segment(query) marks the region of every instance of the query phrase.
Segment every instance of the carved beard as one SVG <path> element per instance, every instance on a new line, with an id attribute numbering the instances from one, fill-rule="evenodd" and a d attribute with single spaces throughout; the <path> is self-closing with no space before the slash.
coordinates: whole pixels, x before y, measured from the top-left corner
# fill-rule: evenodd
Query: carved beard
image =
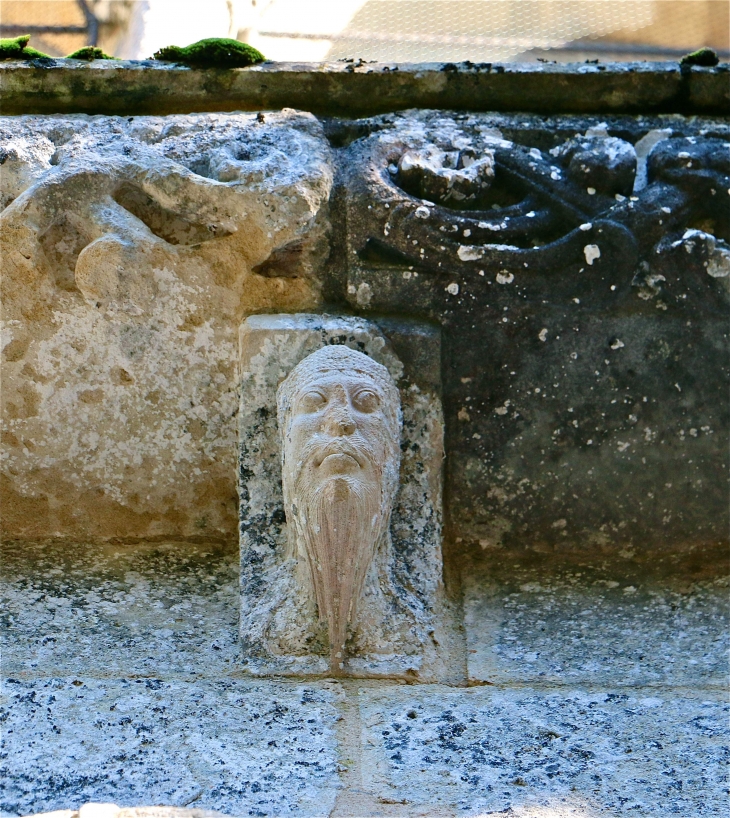
<path id="1" fill-rule="evenodd" d="M 370 480 L 364 480 L 352 475 L 333 475 L 298 498 L 297 526 L 303 538 L 321 620 L 327 620 L 329 639 L 331 672 L 336 676 L 341 672 L 344 664 L 348 622 L 355 622 L 357 606 L 367 573 L 376 551 L 378 543 L 388 523 L 380 485 Z"/>

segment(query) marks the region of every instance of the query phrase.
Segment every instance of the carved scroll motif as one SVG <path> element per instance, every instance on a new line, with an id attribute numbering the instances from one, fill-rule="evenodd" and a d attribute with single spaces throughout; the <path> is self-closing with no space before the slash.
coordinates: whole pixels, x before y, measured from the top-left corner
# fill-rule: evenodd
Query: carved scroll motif
<path id="1" fill-rule="evenodd" d="M 349 147 L 345 184 L 348 206 L 348 299 L 362 309 L 405 308 L 414 303 L 422 314 L 439 311 L 434 300 L 457 275 L 480 290 L 491 289 L 490 303 L 505 293 L 504 285 L 523 298 L 554 300 L 558 291 L 600 308 L 610 307 L 637 293 L 641 299 L 686 307 L 685 286 L 701 290 L 701 308 L 725 310 L 730 259 L 729 158 L 725 123 L 647 122 L 626 119 L 598 123 L 580 119 L 543 121 L 484 115 L 448 115 L 423 111 L 372 122 L 378 126 Z"/>

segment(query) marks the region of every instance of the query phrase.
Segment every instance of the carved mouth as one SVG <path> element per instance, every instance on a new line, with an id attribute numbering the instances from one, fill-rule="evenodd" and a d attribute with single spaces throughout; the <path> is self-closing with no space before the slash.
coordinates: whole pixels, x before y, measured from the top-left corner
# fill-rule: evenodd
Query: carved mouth
<path id="1" fill-rule="evenodd" d="M 314 458 L 314 465 L 318 468 L 326 462 L 334 463 L 338 460 L 342 462 L 352 461 L 360 467 L 363 468 L 365 464 L 363 458 L 350 447 L 335 446 L 329 445 Z"/>
<path id="2" fill-rule="evenodd" d="M 359 465 L 355 458 L 348 454 L 344 453 L 337 453 L 326 456 L 321 463 L 322 466 L 327 466 L 338 471 L 348 471 L 354 468 L 359 468 Z"/>

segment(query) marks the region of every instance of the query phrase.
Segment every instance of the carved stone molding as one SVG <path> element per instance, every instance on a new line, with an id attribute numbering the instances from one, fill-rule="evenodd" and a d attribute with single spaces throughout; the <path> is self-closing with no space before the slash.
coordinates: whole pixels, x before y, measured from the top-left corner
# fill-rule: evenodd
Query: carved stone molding
<path id="1" fill-rule="evenodd" d="M 257 115 L 0 117 L 0 227 L 3 303 L 3 477 L 8 495 L 1 521 L 6 537 L 226 537 L 236 530 L 236 338 L 244 315 L 317 311 L 404 316 L 441 327 L 448 533 L 466 547 L 614 550 L 702 547 L 724 543 L 727 531 L 727 316 L 730 282 L 730 128 L 723 118 L 645 115 L 469 114 L 421 109 L 360 120 L 324 120 L 290 110 Z M 474 69 L 438 73 L 445 82 L 477 76 Z"/>
<path id="2" fill-rule="evenodd" d="M 374 133 L 349 147 L 342 176 L 348 203 L 349 301 L 361 308 L 381 308 L 401 291 L 410 291 L 411 305 L 432 313 L 439 310 L 431 283 L 456 274 L 492 291 L 532 298 L 580 297 L 601 308 L 617 304 L 631 291 L 632 277 L 640 262 L 654 253 L 662 239 L 680 240 L 689 227 L 720 240 L 713 248 L 717 280 L 730 265 L 730 161 L 727 124 L 719 122 L 694 123 L 655 119 L 653 128 L 629 117 L 610 124 L 564 118 L 543 123 L 531 118 L 466 115 L 421 111 L 372 121 Z M 364 271 L 380 267 L 382 279 L 387 269 L 401 271 L 375 292 Z M 704 300 L 722 305 L 722 286 L 707 280 Z M 705 260 L 696 255 L 687 260 L 691 268 Z"/>
<path id="3" fill-rule="evenodd" d="M 241 328 L 240 490 L 241 502 L 241 629 L 246 669 L 252 673 L 321 674 L 409 678 L 425 680 L 459 678 L 457 664 L 450 658 L 454 639 L 442 580 L 441 517 L 442 421 L 437 374 L 440 348 L 438 334 L 428 327 L 395 322 L 379 324 L 356 318 L 309 315 L 278 315 L 249 317 Z M 311 450 L 332 456 L 327 478 L 306 458 Z M 360 511 L 352 492 L 365 495 L 365 509 Z M 364 400 L 360 413 L 352 404 Z"/>
<path id="4" fill-rule="evenodd" d="M 343 200 L 347 233 L 341 255 L 340 296 L 362 314 L 392 310 L 440 323 L 443 334 L 443 373 L 450 531 L 459 539 L 482 548 L 633 549 L 714 546 L 726 540 L 728 517 L 725 453 L 728 430 L 727 312 L 730 301 L 730 130 L 725 120 L 673 117 L 540 117 L 414 111 L 379 117 L 343 130 L 337 195 Z"/>
<path id="5" fill-rule="evenodd" d="M 310 309 L 317 305 L 319 285 L 312 274 L 326 249 L 327 203 L 332 175 L 329 149 L 318 122 L 306 114 L 285 111 L 258 118 L 252 115 L 149 117 L 0 117 L 0 245 L 3 310 L 3 479 L 8 479 L 2 526 L 7 537 L 70 537 L 229 536 L 236 531 L 235 453 L 237 396 L 235 374 L 238 326 L 244 314 L 262 309 Z"/>

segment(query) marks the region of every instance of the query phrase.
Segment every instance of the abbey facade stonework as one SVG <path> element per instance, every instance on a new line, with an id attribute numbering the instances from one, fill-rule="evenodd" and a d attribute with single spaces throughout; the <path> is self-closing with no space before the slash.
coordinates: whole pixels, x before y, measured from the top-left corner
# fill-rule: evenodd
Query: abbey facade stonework
<path id="1" fill-rule="evenodd" d="M 0 118 L 0 240 L 2 264 L 2 563 L 6 624 L 0 813 L 7 818 L 86 806 L 79 818 L 179 815 L 362 816 L 715 816 L 727 798 L 720 764 L 726 743 L 728 308 L 730 297 L 730 124 L 713 84 L 727 70 L 597 66 L 516 68 L 355 66 L 262 68 L 210 73 L 123 63 L 110 68 L 3 65 L 5 115 Z M 576 76 L 595 96 L 570 97 Z M 117 95 L 93 90 L 109 76 Z"/>

